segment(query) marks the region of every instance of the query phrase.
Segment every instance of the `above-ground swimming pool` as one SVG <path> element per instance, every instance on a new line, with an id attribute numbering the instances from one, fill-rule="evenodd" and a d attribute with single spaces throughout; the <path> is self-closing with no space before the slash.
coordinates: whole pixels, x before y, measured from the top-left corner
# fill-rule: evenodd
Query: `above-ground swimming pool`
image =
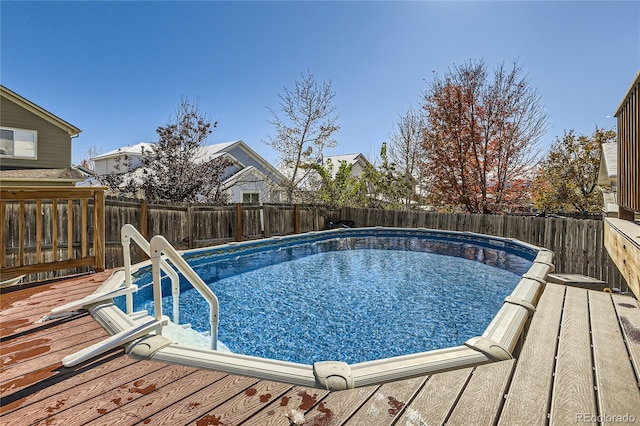
<path id="1" fill-rule="evenodd" d="M 546 283 L 547 274 L 553 271 L 553 252 L 515 240 L 463 232 L 391 228 L 364 228 L 338 229 L 238 243 L 177 253 L 160 235 L 147 242 L 128 224 L 121 230 L 126 266 L 131 239 L 150 253 L 151 260 L 115 272 L 91 297 L 55 309 L 59 312 L 84 307 L 113 337 L 62 360 L 65 365 L 74 365 L 116 346 L 124 346 L 130 356 L 333 390 L 358 387 L 512 358 Z M 164 262 L 162 254 L 189 279 L 179 276 Z M 137 288 L 126 285 L 132 271 Z M 121 295 L 138 289 L 127 303 Z M 167 267 L 173 278 L 160 278 Z M 205 336 L 211 330 L 214 338 Z"/>
<path id="2" fill-rule="evenodd" d="M 485 329 L 531 264 L 536 255 L 535 251 L 500 247 L 485 242 L 470 242 L 413 232 L 368 230 L 349 236 L 317 237 L 310 241 L 292 241 L 229 254 L 219 249 L 202 250 L 185 255 L 185 259 L 218 297 L 220 306 L 219 340 L 234 353 L 308 364 L 329 360 L 356 363 L 460 345 Z M 188 323 L 195 332 L 209 333 L 209 306 L 197 291 L 183 279 L 179 301 L 180 323 Z M 154 313 L 151 271 L 148 267 L 137 272 L 135 282 L 140 289 L 134 296 L 134 310 Z M 169 282 L 166 278 L 163 293 L 163 313 L 171 318 L 173 314 L 173 300 Z M 182 335 L 180 344 L 207 348 L 210 344 L 206 338 Z M 122 297 L 115 303 L 124 310 L 125 303 Z"/>

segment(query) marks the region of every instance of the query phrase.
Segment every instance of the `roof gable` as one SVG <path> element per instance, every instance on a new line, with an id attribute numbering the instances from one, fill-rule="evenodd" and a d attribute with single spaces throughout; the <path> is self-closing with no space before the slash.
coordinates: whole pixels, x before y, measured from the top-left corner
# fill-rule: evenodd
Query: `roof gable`
<path id="1" fill-rule="evenodd" d="M 134 156 L 136 155 L 141 156 L 143 150 L 150 152 L 153 145 L 152 143 L 141 142 L 137 144 L 130 146 L 119 148 L 97 156 L 90 159 L 94 161 L 115 157 L 123 155 L 127 155 Z"/>
<path id="2" fill-rule="evenodd" d="M 2 85 L 0 85 L 0 95 L 6 99 L 16 104 L 65 131 L 72 137 L 78 135 L 81 131 L 80 129 L 48 111 L 14 92 Z"/>

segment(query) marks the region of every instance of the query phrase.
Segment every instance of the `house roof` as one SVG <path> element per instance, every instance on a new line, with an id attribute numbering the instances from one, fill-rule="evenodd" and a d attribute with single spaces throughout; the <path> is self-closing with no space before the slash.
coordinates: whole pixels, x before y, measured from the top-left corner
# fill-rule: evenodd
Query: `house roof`
<path id="1" fill-rule="evenodd" d="M 75 183 L 86 179 L 89 176 L 80 170 L 73 167 L 58 169 L 28 169 L 6 170 L 0 171 L 0 182 L 6 185 L 12 182 L 19 184 L 27 182 L 40 183 L 44 184 L 51 183 Z"/>
<path id="2" fill-rule="evenodd" d="M 133 155 L 142 155 L 143 149 L 149 151 L 154 144 L 152 143 L 142 142 L 137 144 L 125 147 L 119 148 L 97 156 L 91 158 L 92 161 L 105 159 L 119 156 L 124 154 Z"/>
<path id="3" fill-rule="evenodd" d="M 27 110 L 64 130 L 72 137 L 77 136 L 82 130 L 64 120 L 41 107 L 16 93 L 2 85 L 0 85 L 0 95 L 5 98 L 21 106 Z"/>
<path id="4" fill-rule="evenodd" d="M 347 165 L 354 165 L 359 162 L 366 164 L 364 165 L 370 164 L 364 155 L 360 153 L 356 153 L 354 154 L 348 154 L 329 156 L 324 156 L 322 160 L 325 167 L 327 166 L 328 160 L 331 160 L 332 166 L 331 174 L 334 178 L 339 169 L 342 162 L 346 162 Z"/>
<path id="5" fill-rule="evenodd" d="M 221 155 L 227 154 L 233 157 L 230 153 L 234 148 L 239 147 L 269 172 L 273 176 L 280 180 L 286 180 L 286 177 L 277 169 L 256 152 L 242 140 L 234 141 L 210 145 L 204 147 L 206 155 L 209 155 L 211 159 Z M 245 166 L 247 165 L 241 164 Z"/>
<path id="6" fill-rule="evenodd" d="M 361 160 L 368 164 L 369 162 L 363 154 L 359 153 L 352 154 L 348 154 L 329 156 L 323 156 L 323 164 L 326 165 L 328 160 L 330 159 L 334 165 L 334 166 L 338 165 L 339 167 L 340 162 L 344 161 L 348 164 L 354 164 Z"/>

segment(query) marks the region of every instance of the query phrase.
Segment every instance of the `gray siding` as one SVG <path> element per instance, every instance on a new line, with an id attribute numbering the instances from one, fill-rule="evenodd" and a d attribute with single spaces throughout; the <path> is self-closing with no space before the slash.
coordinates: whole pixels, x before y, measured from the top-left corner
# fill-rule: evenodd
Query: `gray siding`
<path id="1" fill-rule="evenodd" d="M 68 133 L 64 130 L 7 99 L 2 96 L 0 106 L 1 113 L 0 118 L 0 125 L 4 127 L 33 130 L 37 130 L 37 159 L 33 160 L 2 157 L 0 161 L 3 168 L 66 168 L 71 166 L 71 139 Z"/>
<path id="2" fill-rule="evenodd" d="M 227 152 L 240 162 L 246 166 L 253 166 L 270 179 L 275 182 L 280 184 L 279 177 L 274 175 L 271 170 L 264 166 L 262 163 L 257 161 L 250 155 L 240 147 L 236 147 L 231 150 Z"/>

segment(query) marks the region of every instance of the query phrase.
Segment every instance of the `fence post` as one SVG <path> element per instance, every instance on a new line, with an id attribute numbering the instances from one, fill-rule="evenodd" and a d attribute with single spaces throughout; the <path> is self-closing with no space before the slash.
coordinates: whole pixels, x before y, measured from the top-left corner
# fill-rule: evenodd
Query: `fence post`
<path id="1" fill-rule="evenodd" d="M 269 214 L 270 206 L 263 204 L 262 208 L 263 210 L 263 230 L 264 238 L 268 238 L 272 236 L 271 233 L 271 226 L 269 218 Z"/>
<path id="2" fill-rule="evenodd" d="M 148 235 L 148 208 L 147 201 L 143 199 L 140 203 L 140 232 L 145 239 L 149 240 Z"/>
<path id="3" fill-rule="evenodd" d="M 8 222 L 6 216 L 6 202 L 0 199 L 0 221 L 2 224 L 0 235 L 0 268 L 4 268 L 7 264 L 6 257 L 6 229 L 4 224 Z"/>
<path id="4" fill-rule="evenodd" d="M 243 234 L 242 211 L 242 204 L 237 202 L 236 207 L 236 241 L 241 243 Z"/>
<path id="5" fill-rule="evenodd" d="M 194 209 L 192 205 L 187 206 L 187 221 L 188 243 L 188 247 L 189 249 L 194 248 L 194 236 L 195 234 L 193 229 L 194 221 Z"/>
<path id="6" fill-rule="evenodd" d="M 300 232 L 299 213 L 299 205 L 295 203 L 294 208 L 294 234 L 299 234 Z"/>
<path id="7" fill-rule="evenodd" d="M 105 270 L 105 204 L 104 189 L 100 188 L 95 190 L 94 195 L 94 245 L 95 267 L 95 272 L 100 272 Z"/>

